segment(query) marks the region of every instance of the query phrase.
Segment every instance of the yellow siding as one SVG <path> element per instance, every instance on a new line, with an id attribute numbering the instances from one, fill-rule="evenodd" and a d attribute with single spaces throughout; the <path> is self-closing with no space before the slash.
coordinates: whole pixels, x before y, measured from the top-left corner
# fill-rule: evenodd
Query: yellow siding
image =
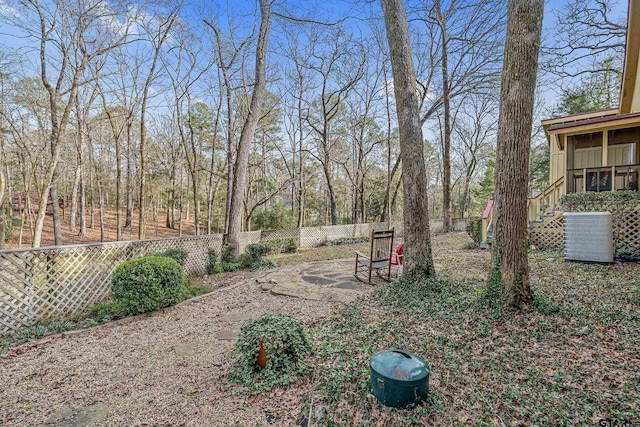
<path id="1" fill-rule="evenodd" d="M 633 113 L 640 112 L 640 78 L 637 77 L 640 76 L 640 61 L 637 61 L 637 65 L 635 81 L 635 86 L 633 89 L 631 108 L 630 112 Z"/>
<path id="2" fill-rule="evenodd" d="M 550 184 L 556 181 L 560 178 L 564 176 L 564 159 L 565 151 L 559 151 L 551 154 L 550 177 Z"/>
<path id="3" fill-rule="evenodd" d="M 587 168 L 602 167 L 602 147 L 591 147 L 589 148 L 585 148 L 575 149 L 574 160 L 574 164 L 573 168 L 578 169 Z"/>
<path id="4" fill-rule="evenodd" d="M 608 148 L 608 166 L 628 165 L 633 164 L 635 155 L 634 150 L 634 143 L 628 143 L 626 144 L 621 144 L 610 146 Z"/>

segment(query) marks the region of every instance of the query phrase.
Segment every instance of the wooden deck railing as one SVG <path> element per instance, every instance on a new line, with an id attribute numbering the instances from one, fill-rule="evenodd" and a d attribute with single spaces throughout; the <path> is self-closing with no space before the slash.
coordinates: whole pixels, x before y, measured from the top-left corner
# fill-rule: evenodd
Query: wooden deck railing
<path id="1" fill-rule="evenodd" d="M 536 196 L 528 199 L 528 221 L 532 221 L 541 218 L 544 214 L 548 214 L 552 213 L 554 209 L 558 208 L 560 198 L 564 193 L 564 177 L 561 177 Z M 491 229 L 494 216 L 494 203 L 492 198 L 488 202 L 482 217 L 482 242 L 488 243 L 491 236 Z"/>
<path id="2" fill-rule="evenodd" d="M 569 191 L 573 192 L 602 191 L 631 190 L 638 190 L 638 173 L 640 169 L 640 164 L 633 164 L 631 165 L 598 167 L 590 168 L 580 168 L 567 170 L 568 183 L 570 183 Z"/>
<path id="3" fill-rule="evenodd" d="M 529 199 L 528 202 L 528 221 L 539 219 L 543 215 L 552 213 L 554 209 L 558 208 L 560 198 L 564 193 L 564 188 L 565 178 L 561 177 L 536 196 Z"/>

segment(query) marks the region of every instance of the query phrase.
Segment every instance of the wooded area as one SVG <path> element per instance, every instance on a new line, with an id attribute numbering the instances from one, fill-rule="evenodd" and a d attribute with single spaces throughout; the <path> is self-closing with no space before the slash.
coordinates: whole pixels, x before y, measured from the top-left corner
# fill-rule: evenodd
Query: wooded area
<path id="1" fill-rule="evenodd" d="M 0 245 L 34 246 L 96 240 L 116 240 L 186 234 L 237 233 L 246 230 L 397 220 L 403 216 L 403 173 L 391 63 L 381 10 L 363 1 L 356 10 L 325 11 L 291 2 L 262 1 L 233 7 L 215 3 L 191 4 L 160 0 L 134 4 L 103 0 L 88 2 L 34 0 L 2 2 L 0 9 L 3 32 L 0 54 Z M 506 0 L 440 1 L 408 1 L 406 8 L 415 67 L 419 122 L 423 129 L 428 216 L 443 219 L 445 231 L 451 228 L 451 218 L 479 214 L 492 190 L 498 100 L 506 24 Z M 580 13 L 571 23 L 583 46 L 594 42 L 596 79 L 608 94 L 615 93 L 616 76 L 605 65 L 620 59 L 597 47 L 593 33 L 599 31 L 619 42 L 625 26 L 614 19 L 608 1 L 592 2 L 592 9 L 574 9 L 587 0 L 573 0 L 574 8 L 559 12 L 558 20 Z M 557 59 L 563 47 L 554 38 L 543 52 L 544 72 L 564 74 L 575 58 L 565 54 L 567 65 Z M 544 146 L 534 138 L 533 162 L 532 190 L 545 178 Z M 614 95 L 584 101 L 580 106 L 617 102 Z M 574 100 L 576 90 L 563 97 Z M 601 15 L 610 26 L 600 26 Z"/>

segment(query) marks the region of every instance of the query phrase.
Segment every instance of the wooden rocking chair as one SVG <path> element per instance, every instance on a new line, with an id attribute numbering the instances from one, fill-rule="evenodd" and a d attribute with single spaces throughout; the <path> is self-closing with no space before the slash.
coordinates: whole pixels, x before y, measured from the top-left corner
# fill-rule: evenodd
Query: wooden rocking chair
<path id="1" fill-rule="evenodd" d="M 373 270 L 379 271 L 384 270 L 385 275 L 379 275 L 385 280 L 389 281 L 391 276 L 391 264 L 393 253 L 393 249 L 394 229 L 382 231 L 372 231 L 370 241 L 370 250 L 368 256 L 356 250 L 356 263 L 354 276 L 359 280 L 366 283 L 371 284 L 372 274 Z"/>

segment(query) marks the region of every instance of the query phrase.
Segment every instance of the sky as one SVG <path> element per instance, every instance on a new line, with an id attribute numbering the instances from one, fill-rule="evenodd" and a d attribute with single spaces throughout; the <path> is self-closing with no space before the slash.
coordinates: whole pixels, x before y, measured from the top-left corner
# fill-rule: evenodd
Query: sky
<path id="1" fill-rule="evenodd" d="M 369 28 L 364 19 L 373 12 L 380 15 L 380 6 L 378 1 L 364 0 L 308 0 L 304 1 L 278 1 L 274 9 L 278 12 L 308 19 L 329 22 L 345 19 L 344 24 L 352 29 L 357 36 L 368 37 Z M 255 29 L 247 22 L 257 26 L 258 0 L 222 0 L 215 2 L 204 0 L 187 0 L 182 13 L 182 19 L 195 24 L 201 24 L 203 16 L 215 20 L 224 31 L 233 23 L 241 22 L 246 24 L 238 28 L 240 38 Z M 0 14 L 7 18 L 0 22 L 0 53 L 3 45 L 12 48 L 21 47 L 28 48 L 31 42 L 21 36 L 21 32 L 11 24 L 19 7 L 12 4 L 18 0 L 0 0 Z M 547 43 L 553 40 L 556 24 L 556 15 L 570 0 L 548 0 L 545 4 L 545 12 L 543 36 Z M 556 105 L 560 86 L 556 81 L 554 86 L 542 86 L 541 91 L 544 103 L 549 109 Z M 282 29 L 279 25 L 283 18 L 276 16 L 272 28 L 271 42 L 272 51 L 279 38 L 283 38 Z M 616 11 L 622 16 L 626 15 L 627 0 L 618 0 Z M 570 85 L 570 82 L 561 82 L 563 86 Z M 34 58 L 34 65 L 38 59 Z"/>

